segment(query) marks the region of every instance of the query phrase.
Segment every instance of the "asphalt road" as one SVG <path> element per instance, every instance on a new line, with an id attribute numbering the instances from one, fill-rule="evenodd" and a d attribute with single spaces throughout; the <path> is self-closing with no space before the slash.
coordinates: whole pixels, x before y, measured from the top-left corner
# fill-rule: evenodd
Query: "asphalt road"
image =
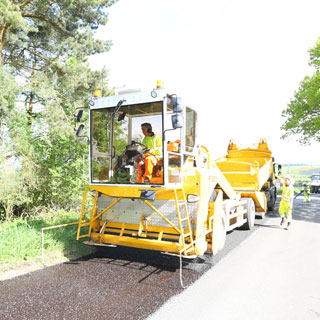
<path id="1" fill-rule="evenodd" d="M 296 320 L 306 319 L 311 320 L 320 320 L 320 195 L 312 195 L 312 203 L 303 203 L 303 198 L 299 197 L 294 201 L 293 220 L 292 226 L 288 231 L 279 226 L 280 219 L 275 212 L 249 237 L 185 291 L 169 300 L 155 313 L 151 316 L 149 320 L 166 319 L 176 319 L 178 314 L 180 319 L 207 319 L 240 320 L 247 319 L 270 320 L 281 320 L 285 319 Z"/>
<path id="2" fill-rule="evenodd" d="M 262 220 L 257 219 L 255 228 L 250 231 L 236 230 L 228 234 L 225 248 L 215 257 L 208 256 L 191 262 L 183 262 L 182 276 L 184 285 L 189 287 L 185 290 L 180 285 L 180 269 L 179 259 L 156 252 L 126 248 L 109 248 L 104 252 L 66 263 L 50 267 L 8 280 L 0 282 L 0 298 L 1 304 L 0 319 L 83 319 L 87 318 L 104 319 L 145 319 L 149 316 L 157 317 L 154 319 L 170 319 L 169 315 L 177 315 L 175 305 L 184 306 L 180 299 L 191 302 L 181 296 L 192 291 L 200 282 L 211 274 L 217 274 L 221 272 L 225 275 L 229 273 L 241 275 L 232 270 L 233 263 L 228 263 L 228 259 L 248 246 L 269 245 L 262 239 L 257 241 L 266 230 L 278 230 L 278 223 L 270 223 L 279 219 L 277 213 L 268 214 L 266 219 Z M 320 218 L 320 196 L 307 207 L 306 212 L 295 209 L 293 218 L 298 221 L 310 221 L 319 228 Z M 296 208 L 301 208 L 301 199 L 297 198 L 295 205 L 299 203 Z M 195 296 L 203 301 L 200 290 Z M 188 313 L 184 318 L 189 320 L 191 313 Z M 292 230 L 286 231 L 291 233 L 295 231 L 295 225 Z M 190 310 L 190 305 L 186 305 L 186 310 Z M 214 289 L 207 296 L 212 296 Z M 209 288 L 206 280 L 204 286 Z M 251 278 L 250 283 L 256 280 Z M 215 294 L 220 297 L 219 292 Z M 174 309 L 172 310 L 172 300 Z"/>

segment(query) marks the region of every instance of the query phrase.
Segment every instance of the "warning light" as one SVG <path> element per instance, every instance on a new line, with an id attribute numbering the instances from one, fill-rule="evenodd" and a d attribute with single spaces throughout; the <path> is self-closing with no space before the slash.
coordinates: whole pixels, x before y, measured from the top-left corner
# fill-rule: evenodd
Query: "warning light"
<path id="1" fill-rule="evenodd" d="M 97 89 L 94 91 L 94 97 L 96 98 L 101 97 L 101 90 Z"/>
<path id="2" fill-rule="evenodd" d="M 157 87 L 156 85 L 157 89 L 162 88 L 163 88 L 163 81 L 161 80 L 157 80 Z"/>

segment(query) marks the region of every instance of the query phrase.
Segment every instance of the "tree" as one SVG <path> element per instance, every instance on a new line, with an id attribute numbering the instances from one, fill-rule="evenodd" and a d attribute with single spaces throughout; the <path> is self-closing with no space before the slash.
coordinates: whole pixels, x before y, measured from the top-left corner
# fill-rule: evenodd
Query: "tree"
<path id="1" fill-rule="evenodd" d="M 39 93 L 39 78 L 43 81 L 44 75 L 59 86 L 61 93 L 63 88 L 59 80 L 65 79 L 70 71 L 70 65 L 73 63 L 85 65 L 88 56 L 108 51 L 112 42 L 99 40 L 94 37 L 95 32 L 98 27 L 107 23 L 107 15 L 104 9 L 113 4 L 116 0 L 14 0 L 1 0 L 0 5 L 0 64 L 8 65 L 13 67 L 16 75 L 23 77 L 25 84 L 22 92 L 30 119 L 35 116 L 34 111 L 34 103 L 45 103 Z M 84 80 L 82 87 L 89 91 L 90 85 Z M 87 67 L 88 78 L 92 76 L 92 71 Z M 106 71 L 101 71 L 104 76 Z M 76 93 L 77 98 L 80 93 Z"/>
<path id="2" fill-rule="evenodd" d="M 287 118 L 281 129 L 286 131 L 282 137 L 283 139 L 291 135 L 298 135 L 298 141 L 303 144 L 309 144 L 312 140 L 320 142 L 320 37 L 314 46 L 310 51 L 309 49 L 310 59 L 309 64 L 317 69 L 311 77 L 307 75 L 300 84 L 299 91 L 295 92 L 294 97 L 289 103 L 287 108 L 282 112 L 282 116 Z"/>
<path id="3" fill-rule="evenodd" d="M 77 107 L 87 107 L 88 100 L 95 88 L 100 88 L 105 96 L 111 93 L 107 87 L 107 73 L 105 69 L 98 71 L 91 70 L 87 60 L 88 56 L 109 50 L 112 42 L 95 39 L 96 28 L 107 23 L 107 16 L 104 9 L 113 4 L 115 0 L 0 0 L 0 89 L 5 88 L 0 93 L 0 120 L 3 124 L 0 128 L 1 146 L 6 146 L 6 158 L 0 168 L 0 177 L 5 180 L 15 175 L 19 183 L 15 184 L 16 195 L 23 191 L 24 207 L 40 206 L 73 206 L 87 178 L 83 176 L 83 156 L 88 153 L 88 146 L 85 141 L 80 141 L 74 135 L 74 115 Z M 3 192 L 0 196 L 0 204 L 9 203 L 8 212 L 14 210 L 13 197 L 6 198 Z M 15 161 L 15 169 L 5 176 L 3 170 Z M 14 78 L 19 82 L 18 87 Z"/>
<path id="4" fill-rule="evenodd" d="M 16 97 L 19 91 L 15 80 L 12 74 L 12 70 L 10 70 L 10 68 L 0 65 L 0 129 L 2 125 L 2 118 L 14 107 L 15 103 Z"/>

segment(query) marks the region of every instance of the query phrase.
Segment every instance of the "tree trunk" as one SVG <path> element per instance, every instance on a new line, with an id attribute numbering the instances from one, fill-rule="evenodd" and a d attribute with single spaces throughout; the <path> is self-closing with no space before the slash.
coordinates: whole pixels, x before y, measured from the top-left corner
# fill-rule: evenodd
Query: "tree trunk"
<path id="1" fill-rule="evenodd" d="M 3 42 L 3 38 L 4 32 L 6 25 L 6 21 L 4 21 L 2 25 L 0 27 L 0 66 L 2 63 L 2 56 Z"/>

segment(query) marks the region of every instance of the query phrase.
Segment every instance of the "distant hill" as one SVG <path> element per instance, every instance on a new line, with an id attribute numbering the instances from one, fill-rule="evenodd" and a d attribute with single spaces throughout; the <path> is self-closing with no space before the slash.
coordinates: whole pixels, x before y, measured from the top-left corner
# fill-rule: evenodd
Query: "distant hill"
<path id="1" fill-rule="evenodd" d="M 283 164 L 282 167 L 282 174 L 284 175 L 289 174 L 287 175 L 298 176 L 310 176 L 313 174 L 319 174 L 320 172 L 320 165 L 297 164 L 296 164 Z"/>

